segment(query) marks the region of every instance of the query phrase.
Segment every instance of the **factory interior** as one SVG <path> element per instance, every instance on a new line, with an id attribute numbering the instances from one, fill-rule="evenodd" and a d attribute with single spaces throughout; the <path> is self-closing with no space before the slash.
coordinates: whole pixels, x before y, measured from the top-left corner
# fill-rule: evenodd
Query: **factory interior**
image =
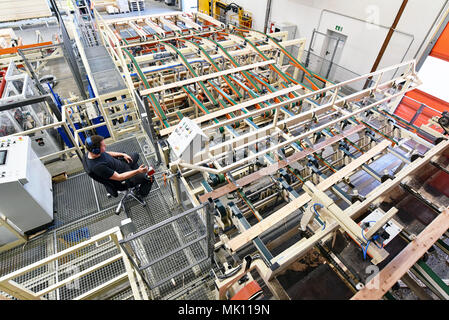
<path id="1" fill-rule="evenodd" d="M 0 0 L 0 300 L 213 300 L 449 300 L 449 124 L 449 0 L 319 0 Z"/>

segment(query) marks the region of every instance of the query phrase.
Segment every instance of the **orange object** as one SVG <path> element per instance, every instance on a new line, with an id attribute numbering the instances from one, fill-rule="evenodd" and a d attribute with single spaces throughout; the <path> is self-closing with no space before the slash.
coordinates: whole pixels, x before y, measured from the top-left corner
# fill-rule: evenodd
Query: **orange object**
<path id="1" fill-rule="evenodd" d="M 430 54 L 432 56 L 449 62 L 449 24 L 447 24 L 443 32 L 440 36 L 433 48 Z"/>
<path id="2" fill-rule="evenodd" d="M 409 122 L 415 117 L 412 125 L 419 127 L 423 124 L 428 123 L 429 119 L 436 116 L 439 117 L 442 115 L 440 113 L 425 107 L 423 108 L 421 113 L 416 118 L 415 116 L 422 104 L 426 105 L 432 108 L 441 112 L 449 111 L 449 103 L 442 100 L 418 89 L 414 89 L 406 94 L 397 108 L 394 113 L 396 115 Z M 443 133 L 442 128 L 437 126 L 433 126 L 431 127 L 439 132 Z"/>
<path id="3" fill-rule="evenodd" d="M 256 281 L 252 281 L 236 293 L 231 299 L 232 300 L 252 300 L 254 299 L 263 293 L 262 289 L 261 288 Z"/>
<path id="4" fill-rule="evenodd" d="M 54 44 L 50 41 L 51 42 L 44 42 L 35 44 L 25 45 L 15 47 L 0 49 L 0 55 L 7 54 L 15 53 L 18 52 L 18 49 L 39 48 L 38 47 L 49 45 L 50 45 Z"/>

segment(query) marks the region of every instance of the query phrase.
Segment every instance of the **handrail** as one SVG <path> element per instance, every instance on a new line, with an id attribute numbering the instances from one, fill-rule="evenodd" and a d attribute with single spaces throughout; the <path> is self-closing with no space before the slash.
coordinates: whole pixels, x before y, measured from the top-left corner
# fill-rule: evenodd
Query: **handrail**
<path id="1" fill-rule="evenodd" d="M 1 277 L 0 278 L 0 289 L 13 297 L 23 300 L 35 300 L 44 299 L 43 296 L 61 287 L 69 284 L 81 278 L 113 263 L 122 259 L 125 265 L 126 272 L 118 277 L 116 277 L 116 281 L 122 281 L 124 277 L 127 277 L 133 290 L 133 294 L 136 299 L 140 299 L 147 296 L 137 290 L 135 275 L 137 276 L 137 281 L 141 282 L 141 279 L 137 272 L 132 267 L 127 256 L 119 244 L 123 237 L 119 227 L 113 227 L 113 228 L 94 236 L 89 239 L 84 241 L 53 255 L 24 267 Z M 59 260 L 68 256 L 76 254 L 87 247 L 106 239 L 112 239 L 113 246 L 118 250 L 117 254 L 105 260 L 79 272 L 69 277 L 59 281 L 35 293 L 14 281 L 17 278 L 31 272 L 48 264 Z M 94 295 L 106 287 L 102 284 L 75 298 L 85 299 Z"/>

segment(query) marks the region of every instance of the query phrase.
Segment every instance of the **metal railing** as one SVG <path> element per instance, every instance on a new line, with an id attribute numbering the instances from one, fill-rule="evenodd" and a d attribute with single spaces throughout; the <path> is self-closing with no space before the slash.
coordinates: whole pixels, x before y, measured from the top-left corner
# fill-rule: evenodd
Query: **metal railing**
<path id="1" fill-rule="evenodd" d="M 144 288 L 142 280 L 132 267 L 126 255 L 119 245 L 122 235 L 118 226 L 109 230 L 78 243 L 62 251 L 6 275 L 0 278 L 0 290 L 19 300 L 60 300 L 60 290 L 73 291 L 73 294 L 63 296 L 70 296 L 74 300 L 90 299 L 108 290 L 113 286 L 124 281 L 129 280 L 134 298 L 139 300 L 149 298 L 144 290 L 138 288 Z M 120 268 L 125 271 L 104 283 L 88 287 L 82 285 L 86 282 L 86 278 L 98 276 L 104 269 L 109 267 Z"/>
<path id="2" fill-rule="evenodd" d="M 172 217 L 130 236 L 119 242 L 125 252 L 134 266 L 139 272 L 143 280 L 150 290 L 151 299 L 161 299 L 174 293 L 189 289 L 202 279 L 209 276 L 212 265 L 214 239 L 213 228 L 213 218 L 214 210 L 211 202 L 207 202 Z"/>

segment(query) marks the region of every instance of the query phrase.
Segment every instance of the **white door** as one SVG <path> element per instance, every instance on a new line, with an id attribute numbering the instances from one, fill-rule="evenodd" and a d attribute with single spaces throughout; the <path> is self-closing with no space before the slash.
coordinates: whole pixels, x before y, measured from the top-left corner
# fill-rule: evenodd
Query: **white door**
<path id="1" fill-rule="evenodd" d="M 325 77 L 329 75 L 329 69 L 331 65 L 339 64 L 344 46 L 347 40 L 347 36 L 343 34 L 331 30 L 327 30 L 327 34 L 328 36 L 324 42 L 321 55 L 325 60 L 322 65 L 321 71 L 321 75 L 325 76 Z"/>

